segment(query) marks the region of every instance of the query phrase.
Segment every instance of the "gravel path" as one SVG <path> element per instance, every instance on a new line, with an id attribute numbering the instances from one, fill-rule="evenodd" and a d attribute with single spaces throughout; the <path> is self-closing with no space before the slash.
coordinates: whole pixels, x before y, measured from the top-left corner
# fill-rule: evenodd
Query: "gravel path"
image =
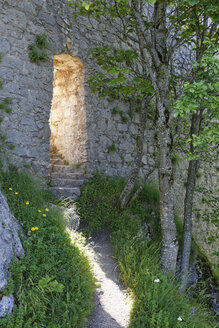
<path id="1" fill-rule="evenodd" d="M 129 315 L 132 303 L 131 298 L 127 293 L 123 286 L 119 281 L 119 276 L 116 263 L 113 258 L 113 251 L 110 243 L 109 234 L 105 231 L 103 231 L 95 237 L 91 239 L 90 248 L 93 255 L 91 260 L 93 264 L 93 271 L 100 286 L 96 288 L 96 292 L 94 294 L 94 299 L 95 309 L 88 319 L 87 328 L 117 328 L 128 327 L 129 321 Z"/>

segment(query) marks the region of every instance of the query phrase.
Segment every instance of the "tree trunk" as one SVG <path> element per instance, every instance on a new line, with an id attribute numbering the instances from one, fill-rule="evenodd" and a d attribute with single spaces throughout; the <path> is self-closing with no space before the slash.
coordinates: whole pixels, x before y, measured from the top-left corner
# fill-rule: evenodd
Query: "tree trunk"
<path id="1" fill-rule="evenodd" d="M 150 76 L 151 82 L 156 92 L 156 107 L 157 117 L 156 128 L 158 139 L 158 164 L 159 180 L 160 202 L 160 213 L 163 244 L 162 249 L 161 266 L 166 273 L 171 271 L 175 273 L 178 249 L 178 243 L 176 237 L 176 228 L 174 218 L 173 191 L 173 169 L 171 159 L 171 147 L 172 147 L 170 126 L 169 103 L 169 79 L 170 71 L 169 62 L 170 60 L 167 49 L 167 43 L 168 31 L 166 26 L 167 22 L 167 8 L 168 2 L 165 0 L 157 0 L 154 5 L 153 19 L 154 25 L 151 29 L 150 33 L 145 32 L 145 27 L 138 6 L 139 2 L 132 0 L 132 12 L 138 24 L 136 26 L 136 33 L 138 37 L 140 49 Z"/>
<path id="2" fill-rule="evenodd" d="M 166 15 L 167 9 L 167 1 L 163 0 L 156 0 L 154 7 L 154 20 L 155 24 L 153 45 L 156 55 L 153 59 L 153 64 L 152 69 L 154 77 L 154 87 L 156 91 L 156 100 L 157 120 L 156 124 L 157 136 L 159 185 L 160 199 L 160 204 L 159 202 L 162 236 L 162 244 L 161 267 L 165 273 L 171 272 L 175 275 L 178 249 L 178 245 L 174 215 L 173 179 L 173 168 L 171 158 L 172 145 L 171 134 L 171 121 L 169 107 L 169 79 L 170 71 L 167 47 L 167 19 Z"/>
<path id="3" fill-rule="evenodd" d="M 157 162 L 147 173 L 145 176 L 143 181 L 139 188 L 138 188 L 129 201 L 128 204 L 129 205 L 134 202 L 137 197 L 144 187 L 149 177 L 153 172 L 157 166 Z"/>
<path id="4" fill-rule="evenodd" d="M 194 192 L 196 181 L 196 176 L 198 171 L 199 165 L 199 159 L 195 160 L 190 160 L 188 170 L 186 192 L 184 203 L 184 227 L 183 244 L 181 264 L 181 269 L 180 273 L 181 279 L 180 290 L 184 290 L 186 288 L 188 280 L 189 263 L 190 257 L 191 246 L 192 228 L 192 216 L 193 200 Z M 201 120 L 202 112 L 199 113 L 201 115 L 193 114 L 191 124 L 190 133 L 191 139 L 194 134 L 200 133 L 201 129 Z M 190 150 L 193 155 L 195 151 L 192 141 L 190 143 Z"/>
<path id="5" fill-rule="evenodd" d="M 189 264 L 191 245 L 192 223 L 192 213 L 193 201 L 194 191 L 196 180 L 196 176 L 198 169 L 199 164 L 199 160 L 191 160 L 189 163 L 186 192 L 184 204 L 184 225 L 183 232 L 184 230 L 183 240 L 183 244 L 181 264 L 181 279 L 180 290 L 184 290 L 186 288 L 188 280 L 188 276 Z"/>
<path id="6" fill-rule="evenodd" d="M 145 97 L 142 101 L 141 105 L 141 109 L 140 124 L 139 124 L 137 140 L 136 145 L 136 152 L 132 167 L 131 173 L 125 186 L 117 202 L 117 206 L 119 209 L 123 209 L 126 207 L 135 183 L 137 179 L 140 167 L 141 167 L 142 161 L 143 146 L 144 136 L 145 127 L 147 116 L 148 110 L 148 106 L 150 99 L 149 97 Z"/>
<path id="7" fill-rule="evenodd" d="M 158 95 L 157 103 L 158 111 L 157 129 L 158 139 L 158 157 L 159 161 L 158 165 L 159 179 L 160 203 L 160 213 L 162 233 L 162 249 L 161 264 L 162 268 L 165 273 L 170 272 L 175 273 L 178 249 L 178 243 L 176 233 L 176 229 L 174 217 L 174 210 L 173 187 L 173 171 L 171 159 L 171 148 L 170 129 L 167 123 L 167 117 L 165 117 L 165 112 L 167 116 L 168 109 L 165 106 L 160 100 Z"/>

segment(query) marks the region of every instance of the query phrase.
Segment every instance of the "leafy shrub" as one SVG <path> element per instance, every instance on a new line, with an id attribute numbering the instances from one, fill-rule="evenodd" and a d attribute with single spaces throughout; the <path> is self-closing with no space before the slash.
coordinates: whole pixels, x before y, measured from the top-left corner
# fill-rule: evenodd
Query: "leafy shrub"
<path id="1" fill-rule="evenodd" d="M 65 231 L 60 212 L 46 204 L 51 201 L 51 197 L 44 191 L 36 187 L 35 183 L 25 174 L 18 175 L 16 171 L 11 171 L 10 174 L 2 174 L 1 179 L 1 188 L 5 193 L 11 210 L 20 223 L 27 237 L 22 239 L 23 246 L 25 250 L 25 257 L 19 261 L 13 261 L 10 270 L 10 278 L 6 293 L 10 294 L 13 293 L 15 297 L 15 307 L 12 315 L 0 320 L 0 327 L 5 328 L 28 328 L 33 327 L 58 328 L 81 327 L 92 308 L 92 295 L 94 288 L 94 284 L 93 279 L 88 261 L 78 248 L 70 243 L 70 239 Z"/>

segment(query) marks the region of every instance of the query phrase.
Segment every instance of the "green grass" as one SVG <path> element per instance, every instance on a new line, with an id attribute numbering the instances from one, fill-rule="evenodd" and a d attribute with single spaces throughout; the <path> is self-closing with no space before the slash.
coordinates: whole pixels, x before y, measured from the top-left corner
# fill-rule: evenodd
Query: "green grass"
<path id="1" fill-rule="evenodd" d="M 10 270 L 10 278 L 6 293 L 15 295 L 15 307 L 12 315 L 0 320 L 0 328 L 58 328 L 81 327 L 92 309 L 92 296 L 94 288 L 94 283 L 90 266 L 87 259 L 76 245 L 71 245 L 69 237 L 65 231 L 62 217 L 60 217 L 60 212 L 48 205 L 52 200 L 50 196 L 41 189 L 38 189 L 35 183 L 25 174 L 18 175 L 16 171 L 12 171 L 8 174 L 2 174 L 1 179 L 1 189 L 7 197 L 7 201 L 11 210 L 20 223 L 27 237 L 22 239 L 23 246 L 25 250 L 25 257 L 19 261 L 13 261 Z M 30 228 L 39 228 L 33 231 Z"/>
<path id="2" fill-rule="evenodd" d="M 122 279 L 127 288 L 131 290 L 134 296 L 134 305 L 131 315 L 130 328 L 176 328 L 180 327 L 193 328 L 197 328 L 216 327 L 217 325 L 208 307 L 204 305 L 202 300 L 194 299 L 178 291 L 178 282 L 172 275 L 164 275 L 160 270 L 159 260 L 160 256 L 161 240 L 158 205 L 159 199 L 159 194 L 155 187 L 151 184 L 146 186 L 133 205 L 120 212 L 113 206 L 125 183 L 123 180 L 97 175 L 92 179 L 87 181 L 83 189 L 79 202 L 80 213 L 89 225 L 88 232 L 95 232 L 106 226 L 110 229 L 111 239 L 119 266 Z M 141 232 L 140 228 L 143 222 L 148 222 L 153 237 L 149 242 Z M 177 319 L 182 317 L 182 322 Z M 159 282 L 154 281 L 159 278 Z"/>
<path id="3" fill-rule="evenodd" d="M 117 149 L 114 143 L 114 141 L 108 148 L 108 153 L 112 153 L 116 152 Z"/>

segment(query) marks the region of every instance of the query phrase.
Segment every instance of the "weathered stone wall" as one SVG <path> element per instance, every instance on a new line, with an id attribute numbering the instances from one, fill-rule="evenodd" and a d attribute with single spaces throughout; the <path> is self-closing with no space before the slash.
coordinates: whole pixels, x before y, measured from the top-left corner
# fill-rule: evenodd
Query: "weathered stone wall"
<path id="1" fill-rule="evenodd" d="M 10 162 L 17 165 L 28 164 L 34 169 L 47 175 L 49 166 L 50 130 L 49 123 L 53 91 L 53 62 L 54 56 L 63 53 L 75 55 L 84 64 L 85 78 L 85 91 L 84 100 L 86 115 L 85 121 L 87 133 L 86 140 L 87 171 L 92 172 L 102 170 L 105 174 L 126 176 L 130 170 L 130 164 L 133 154 L 137 129 L 138 115 L 128 123 L 122 122 L 121 115 L 112 115 L 112 110 L 117 104 L 111 103 L 106 100 L 90 94 L 86 79 L 95 65 L 89 53 L 92 43 L 94 32 L 72 20 L 70 10 L 61 2 L 56 0 L 48 1 L 18 1 L 4 0 L 2 4 L 0 23 L 0 52 L 4 54 L 0 69 L 0 75 L 4 83 L 1 97 L 11 97 L 13 101 L 12 113 L 4 118 L 3 129 L 7 136 L 7 142 L 15 145 L 15 149 L 10 152 Z M 38 65 L 31 63 L 28 54 L 28 46 L 33 43 L 36 35 L 46 33 L 50 44 L 48 48 L 49 60 Z M 145 154 L 143 159 L 145 172 L 153 163 L 153 159 L 148 154 L 148 149 L 153 153 L 153 140 L 150 136 L 150 131 L 146 138 Z M 129 110 L 126 106 L 118 104 L 120 110 L 125 112 Z M 109 147 L 115 144 L 116 152 L 109 152 Z M 80 139 L 81 135 L 77 135 L 75 139 Z M 64 138 L 71 131 L 66 131 Z"/>

